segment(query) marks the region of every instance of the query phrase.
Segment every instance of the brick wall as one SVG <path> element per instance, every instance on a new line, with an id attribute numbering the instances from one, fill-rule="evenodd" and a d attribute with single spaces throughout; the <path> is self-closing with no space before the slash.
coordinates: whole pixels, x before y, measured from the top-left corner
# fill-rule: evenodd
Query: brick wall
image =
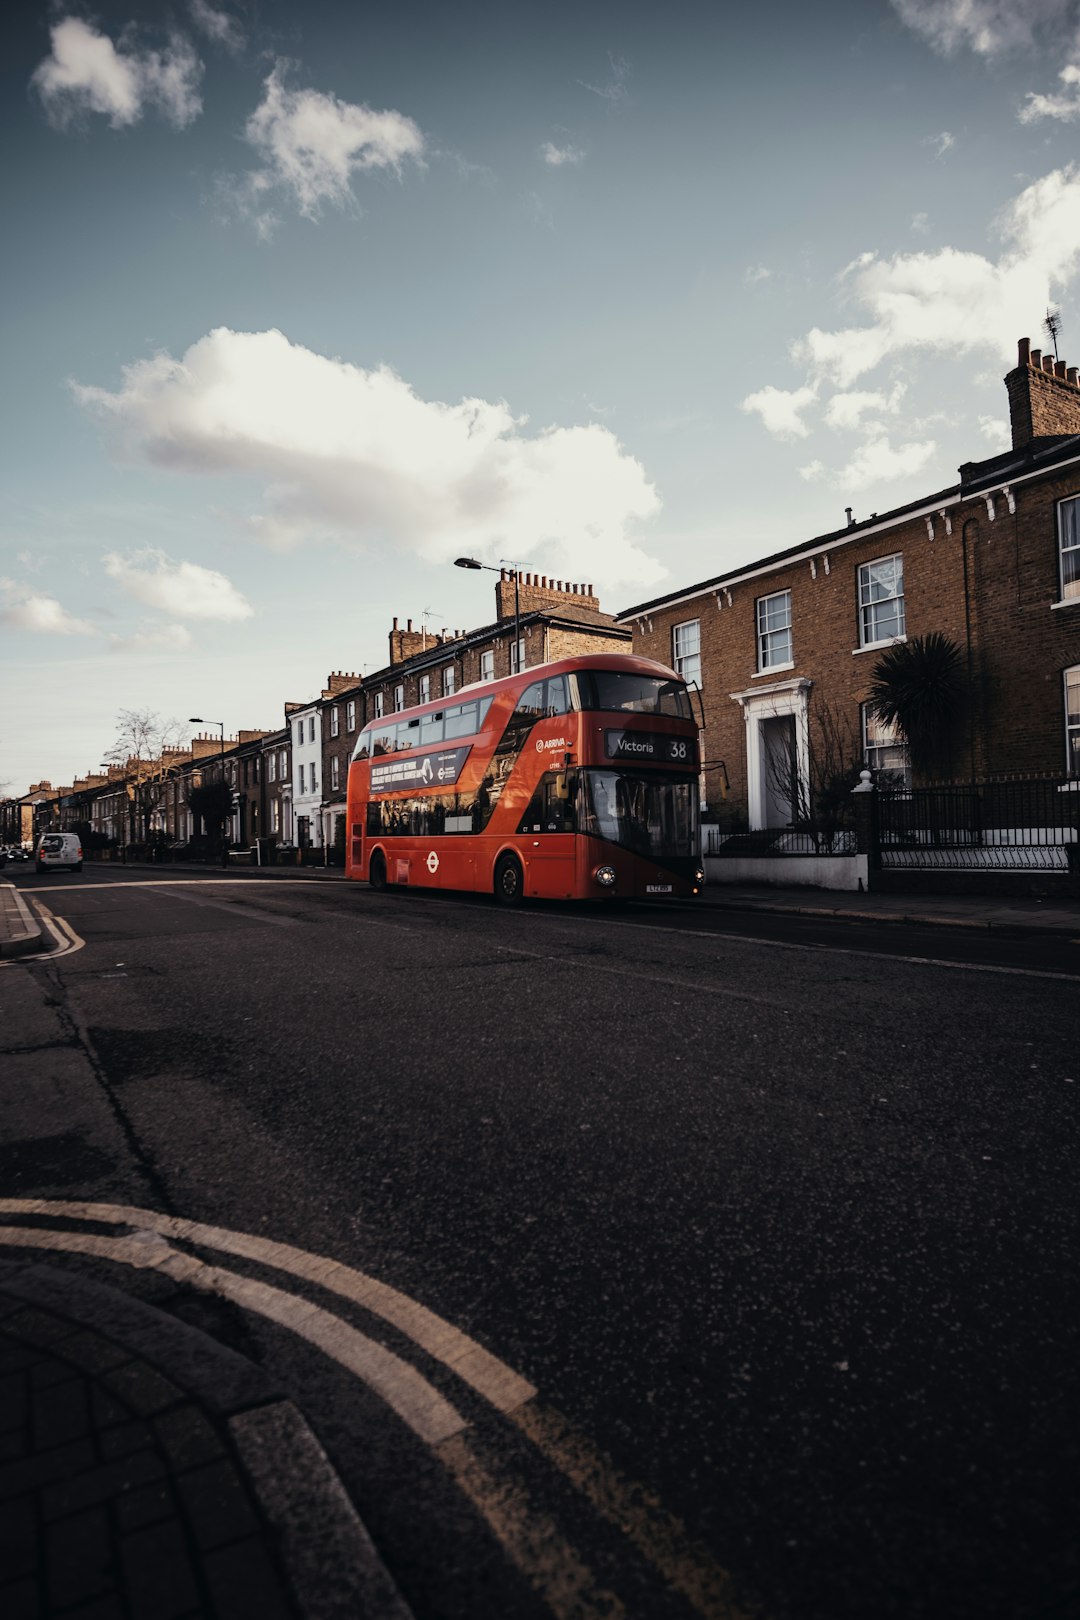
<path id="1" fill-rule="evenodd" d="M 1080 373 L 1077 368 L 1031 348 L 1029 338 L 1019 340 L 1017 367 L 1004 378 L 1009 401 L 1013 448 L 1020 448 L 1041 437 L 1080 433 Z"/>
<path id="2" fill-rule="evenodd" d="M 907 639 L 938 629 L 960 646 L 970 673 L 970 717 L 957 738 L 952 771 L 958 779 L 1018 772 L 1063 775 L 1065 764 L 1063 670 L 1080 662 L 1080 598 L 1054 609 L 1059 597 L 1057 503 L 1080 492 L 1080 464 L 1011 488 L 1015 512 L 1000 488 L 992 493 L 993 518 L 984 495 L 975 495 L 948 507 L 949 533 L 941 514 L 932 514 L 932 538 L 925 515 L 839 541 L 831 551 L 792 561 L 725 587 L 703 590 L 679 604 L 648 609 L 632 620 L 635 653 L 672 665 L 674 626 L 696 619 L 700 624 L 707 794 L 711 809 L 718 806 L 721 759 L 732 785 L 729 805 L 745 812 L 748 802 L 746 725 L 742 706 L 730 696 L 801 678 L 810 680 L 811 725 L 815 704 L 828 703 L 854 735 L 879 651 L 859 651 L 858 569 L 861 564 L 897 553 L 903 556 Z M 794 658 L 791 669 L 762 673 L 758 669 L 756 603 L 760 596 L 791 590 Z"/>

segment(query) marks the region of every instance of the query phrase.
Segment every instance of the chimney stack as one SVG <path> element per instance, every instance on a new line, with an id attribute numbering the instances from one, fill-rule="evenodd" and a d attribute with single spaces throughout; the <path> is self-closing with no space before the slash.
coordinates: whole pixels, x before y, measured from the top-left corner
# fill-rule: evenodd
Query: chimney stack
<path id="1" fill-rule="evenodd" d="M 1031 346 L 1029 337 L 1018 341 L 1018 360 L 1016 368 L 1005 377 L 1009 402 L 1013 449 L 1021 449 L 1038 440 L 1080 434 L 1080 371 Z"/>

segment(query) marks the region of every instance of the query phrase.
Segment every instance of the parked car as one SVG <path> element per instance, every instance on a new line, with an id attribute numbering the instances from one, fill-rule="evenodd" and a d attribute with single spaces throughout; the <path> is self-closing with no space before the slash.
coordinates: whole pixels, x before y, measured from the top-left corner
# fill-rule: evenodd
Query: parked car
<path id="1" fill-rule="evenodd" d="M 41 872 L 51 868 L 66 868 L 77 872 L 82 870 L 83 856 L 82 842 L 75 833 L 50 833 L 42 836 L 36 852 L 36 871 Z"/>

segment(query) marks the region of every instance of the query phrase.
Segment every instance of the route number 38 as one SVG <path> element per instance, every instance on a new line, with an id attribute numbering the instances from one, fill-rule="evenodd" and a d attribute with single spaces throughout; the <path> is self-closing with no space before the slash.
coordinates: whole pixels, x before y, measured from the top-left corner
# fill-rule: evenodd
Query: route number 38
<path id="1" fill-rule="evenodd" d="M 669 756 L 672 760 L 685 761 L 688 759 L 688 743 L 684 740 L 674 739 L 669 742 Z"/>

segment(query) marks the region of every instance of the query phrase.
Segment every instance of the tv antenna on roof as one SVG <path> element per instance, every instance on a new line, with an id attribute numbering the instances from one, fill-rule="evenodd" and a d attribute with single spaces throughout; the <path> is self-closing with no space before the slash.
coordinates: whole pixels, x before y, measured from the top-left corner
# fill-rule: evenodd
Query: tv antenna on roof
<path id="1" fill-rule="evenodd" d="M 1062 326 L 1062 318 L 1059 310 L 1052 310 L 1048 307 L 1043 327 L 1053 344 L 1055 360 L 1058 361 L 1058 335 Z"/>

